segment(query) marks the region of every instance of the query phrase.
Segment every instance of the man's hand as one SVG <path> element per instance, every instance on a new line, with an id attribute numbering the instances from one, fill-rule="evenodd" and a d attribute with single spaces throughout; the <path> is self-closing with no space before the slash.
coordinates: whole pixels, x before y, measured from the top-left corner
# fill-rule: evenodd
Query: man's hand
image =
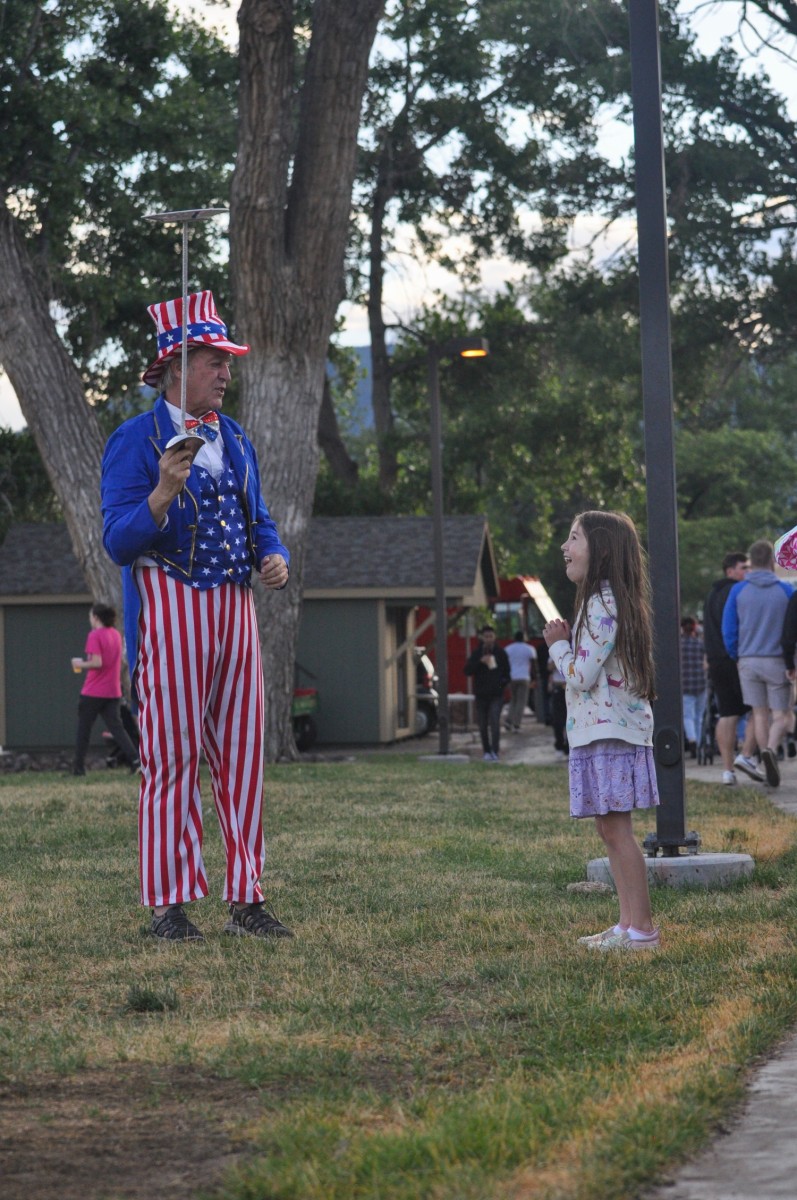
<path id="1" fill-rule="evenodd" d="M 148 498 L 148 505 L 156 524 L 160 527 L 172 502 L 182 491 L 189 476 L 197 447 L 190 442 L 164 451 L 159 460 L 159 482 Z"/>
<path id="2" fill-rule="evenodd" d="M 188 478 L 195 455 L 195 449 L 191 441 L 171 448 L 163 453 L 159 461 L 160 485 L 171 493 L 172 499 L 177 496 L 184 486 Z"/>
<path id="3" fill-rule="evenodd" d="M 571 628 L 568 622 L 561 619 L 557 619 L 547 623 L 543 630 L 543 636 L 547 646 L 550 647 L 556 642 L 561 640 L 570 641 Z"/>
<path id="4" fill-rule="evenodd" d="M 289 575 L 288 566 L 284 558 L 277 554 L 267 555 L 262 561 L 259 574 L 262 585 L 268 589 L 280 589 L 287 583 Z"/>

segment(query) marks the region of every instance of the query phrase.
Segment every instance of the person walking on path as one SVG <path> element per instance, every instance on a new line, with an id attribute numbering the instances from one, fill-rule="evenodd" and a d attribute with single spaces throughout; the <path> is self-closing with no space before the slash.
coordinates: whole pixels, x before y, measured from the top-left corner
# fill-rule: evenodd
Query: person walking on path
<path id="1" fill-rule="evenodd" d="M 795 656 L 797 652 L 797 592 L 793 592 L 789 600 L 784 618 L 784 622 L 781 641 L 787 677 L 791 684 L 791 691 L 789 707 L 789 712 L 791 724 L 787 729 L 787 735 L 789 743 L 789 757 L 794 757 L 794 699 L 795 683 L 797 679 L 797 670 L 795 664 Z"/>
<path id="2" fill-rule="evenodd" d="M 97 718 L 101 716 L 132 773 L 140 768 L 138 753 L 122 723 L 120 706 L 122 697 L 121 678 L 122 638 L 115 626 L 116 610 L 107 604 L 95 603 L 89 613 L 90 631 L 87 638 L 84 658 L 74 657 L 70 660 L 74 673 L 86 672 L 78 705 L 78 721 L 74 762 L 72 772 L 76 776 L 85 776 L 85 761 L 92 730 Z"/>
<path id="3" fill-rule="evenodd" d="M 256 452 L 239 424 L 221 413 L 232 359 L 250 348 L 231 342 L 208 291 L 189 296 L 187 322 L 186 426 L 202 441 L 198 450 L 185 442 L 166 448 L 180 426 L 182 299 L 152 305 L 148 310 L 157 327 L 158 355 L 143 376 L 145 383 L 161 388 L 152 410 L 127 420 L 109 439 L 103 459 L 102 492 L 105 550 L 123 570 L 128 655 L 139 705 L 142 775 L 139 812 L 140 901 L 152 909 L 151 935 L 166 941 L 204 940 L 182 906 L 206 896 L 208 885 L 202 855 L 200 752 L 206 757 L 227 859 L 222 894 L 230 910 L 224 933 L 269 938 L 293 935 L 266 906 L 260 878 L 265 862 L 262 816 L 263 766 L 263 677 L 251 582 L 253 570 L 267 590 L 287 585 L 289 556 L 263 500 Z"/>
<path id="4" fill-rule="evenodd" d="M 745 579 L 734 584 L 729 593 L 722 617 L 722 635 L 728 655 L 737 662 L 743 698 L 753 711 L 753 723 L 767 782 L 772 788 L 780 784 L 778 750 L 782 737 L 791 727 L 791 682 L 787 677 L 783 654 L 782 639 L 785 614 L 793 588 L 775 575 L 774 549 L 771 542 L 762 539 L 752 543 L 748 553 L 750 566 Z"/>
<path id="5" fill-rule="evenodd" d="M 566 680 L 550 657 L 548 662 L 551 723 L 554 736 L 554 748 L 557 760 L 562 761 L 568 756 L 569 752 L 566 729 L 567 720 Z"/>
<path id="6" fill-rule="evenodd" d="M 753 756 L 756 750 L 755 729 L 752 719 L 746 722 L 742 746 L 737 756 L 737 733 L 739 719 L 751 711 L 743 699 L 737 665 L 728 654 L 722 636 L 722 617 L 729 594 L 735 583 L 745 580 L 749 567 L 747 555 L 739 551 L 731 551 L 722 560 L 723 577 L 714 582 L 704 603 L 703 635 L 709 681 L 717 708 L 716 740 L 723 766 L 722 781 L 725 786 L 737 786 L 736 768 L 761 782 L 765 778 Z"/>
<path id="7" fill-rule="evenodd" d="M 519 732 L 523 715 L 528 699 L 530 685 L 537 660 L 536 649 L 526 641 L 522 629 L 515 632 L 513 641 L 506 646 L 505 650 L 510 666 L 510 702 L 504 727 L 509 732 Z"/>
<path id="8" fill-rule="evenodd" d="M 632 831 L 631 812 L 658 805 L 659 799 L 652 747 L 654 682 L 649 583 L 644 555 L 635 526 L 625 514 L 590 510 L 577 516 L 562 548 L 567 578 L 577 585 L 574 628 L 561 619 L 548 622 L 542 631 L 552 659 L 566 679 L 569 745 L 570 811 L 574 818 L 594 817 L 599 835 L 605 843 L 620 905 L 618 922 L 610 929 L 578 939 L 581 944 L 598 951 L 635 951 L 655 949 L 660 945 L 660 931 L 653 926 L 645 859 Z"/>
<path id="9" fill-rule="evenodd" d="M 702 737 L 703 720 L 706 702 L 706 685 L 705 654 L 703 641 L 699 634 L 695 618 L 687 615 L 681 621 L 680 653 L 681 657 L 683 726 L 684 730 L 685 748 L 693 758 L 697 756 L 698 745 Z"/>
<path id="10" fill-rule="evenodd" d="M 504 649 L 497 645 L 494 628 L 486 624 L 479 632 L 480 641 L 465 663 L 464 674 L 473 678 L 477 721 L 483 748 L 483 761 L 488 762 L 499 762 L 501 714 L 504 692 L 510 678 L 509 660 Z"/>

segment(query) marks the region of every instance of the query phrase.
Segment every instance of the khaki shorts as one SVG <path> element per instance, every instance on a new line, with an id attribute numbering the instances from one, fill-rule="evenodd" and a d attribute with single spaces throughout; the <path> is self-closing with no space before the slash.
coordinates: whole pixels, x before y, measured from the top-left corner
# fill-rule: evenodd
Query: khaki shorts
<path id="1" fill-rule="evenodd" d="M 782 658 L 764 657 L 745 657 L 738 660 L 739 676 L 744 702 L 755 708 L 768 708 L 781 711 L 788 711 L 791 703 L 792 686 L 785 673 L 786 668 Z"/>

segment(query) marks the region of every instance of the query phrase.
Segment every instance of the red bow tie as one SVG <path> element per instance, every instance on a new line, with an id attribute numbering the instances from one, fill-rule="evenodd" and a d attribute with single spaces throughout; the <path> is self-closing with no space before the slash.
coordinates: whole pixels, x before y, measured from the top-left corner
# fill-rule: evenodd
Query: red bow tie
<path id="1" fill-rule="evenodd" d="M 214 411 L 210 411 L 199 420 L 191 418 L 186 420 L 186 431 L 194 431 L 208 439 L 210 442 L 214 441 L 219 434 L 220 428 L 220 423 L 218 414 Z"/>

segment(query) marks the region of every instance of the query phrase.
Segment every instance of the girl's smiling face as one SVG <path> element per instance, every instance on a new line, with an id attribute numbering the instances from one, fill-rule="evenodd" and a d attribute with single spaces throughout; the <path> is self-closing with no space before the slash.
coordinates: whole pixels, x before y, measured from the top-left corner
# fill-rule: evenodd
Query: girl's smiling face
<path id="1" fill-rule="evenodd" d="M 572 582 L 578 584 L 585 578 L 589 564 L 589 553 L 587 540 L 580 523 L 576 521 L 573 525 L 567 540 L 563 543 L 561 548 L 563 552 L 567 577 Z"/>

